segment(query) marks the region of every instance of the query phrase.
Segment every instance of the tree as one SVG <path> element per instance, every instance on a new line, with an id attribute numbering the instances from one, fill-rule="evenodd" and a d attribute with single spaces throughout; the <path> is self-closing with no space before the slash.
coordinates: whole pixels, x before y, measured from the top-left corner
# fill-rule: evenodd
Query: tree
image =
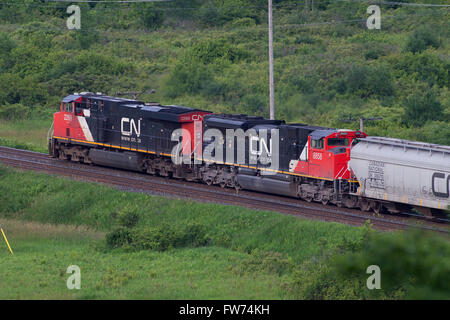
<path id="1" fill-rule="evenodd" d="M 430 28 L 426 26 L 424 26 L 415 30 L 409 37 L 406 46 L 406 50 L 415 53 L 419 53 L 430 47 L 438 48 L 440 46 L 440 42 L 438 37 L 435 31 Z"/>
<path id="2" fill-rule="evenodd" d="M 424 93 L 422 92 L 417 92 L 406 98 L 403 103 L 405 110 L 405 114 L 404 121 L 407 125 L 416 126 L 422 126 L 429 120 L 439 120 L 443 115 L 443 107 L 437 99 L 436 94 L 434 90 L 429 90 Z"/>
<path id="3" fill-rule="evenodd" d="M 152 29 L 156 29 L 160 28 L 165 20 L 165 12 L 152 5 L 145 4 L 138 8 L 140 9 L 139 15 L 143 24 L 148 28 Z"/>

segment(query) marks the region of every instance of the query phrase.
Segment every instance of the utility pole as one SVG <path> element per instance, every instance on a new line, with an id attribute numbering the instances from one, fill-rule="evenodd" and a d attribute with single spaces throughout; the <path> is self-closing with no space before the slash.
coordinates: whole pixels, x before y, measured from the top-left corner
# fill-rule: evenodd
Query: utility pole
<path id="1" fill-rule="evenodd" d="M 273 30 L 272 7 L 272 0 L 268 0 L 268 10 L 269 38 L 269 72 L 270 106 L 270 119 L 273 120 L 275 119 L 274 92 L 274 81 L 273 76 L 274 72 L 273 67 Z"/>

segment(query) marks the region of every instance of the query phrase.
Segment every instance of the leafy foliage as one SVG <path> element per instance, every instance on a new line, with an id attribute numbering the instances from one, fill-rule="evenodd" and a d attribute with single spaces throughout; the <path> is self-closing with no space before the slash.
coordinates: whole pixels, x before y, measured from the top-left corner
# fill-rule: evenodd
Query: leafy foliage
<path id="1" fill-rule="evenodd" d="M 382 285 L 383 291 L 389 294 L 396 292 L 402 287 L 407 292 L 406 297 L 410 299 L 448 299 L 450 291 L 450 245 L 447 239 L 417 230 L 413 230 L 402 234 L 378 236 L 372 236 L 363 243 L 363 249 L 340 257 L 336 259 L 337 271 L 344 276 L 355 276 L 360 279 L 368 265 L 377 265 L 381 268 Z"/>
<path id="2" fill-rule="evenodd" d="M 202 225 L 194 224 L 189 224 L 182 228 L 175 228 L 168 224 L 162 224 L 164 225 L 153 227 L 149 227 L 133 229 L 122 227 L 117 228 L 113 230 L 106 235 L 106 242 L 109 247 L 114 248 L 125 246 L 128 246 L 136 250 L 149 250 L 164 251 L 169 249 L 189 246 L 196 247 L 205 245 L 207 241 L 205 230 Z"/>
<path id="3" fill-rule="evenodd" d="M 176 2 L 115 4 L 95 3 L 81 3 L 82 30 L 64 30 L 67 12 L 56 3 L 16 6 L 4 2 L 0 7 L 3 28 L 0 32 L 0 106 L 14 115 L 1 117 L 11 119 L 23 111 L 25 119 L 29 114 L 19 106 L 30 108 L 43 107 L 54 111 L 63 95 L 83 91 L 102 92 L 112 95 L 119 91 L 156 91 L 155 95 L 143 94 L 140 99 L 172 104 L 176 103 L 217 112 L 243 113 L 268 116 L 267 2 L 263 0 L 181 0 Z M 338 121 L 344 114 L 354 116 L 384 116 L 382 121 L 367 123 L 367 131 L 371 134 L 450 144 L 449 135 L 438 134 L 447 130 L 447 117 L 450 112 L 449 90 L 448 23 L 444 12 L 417 8 L 418 12 L 406 7 L 393 4 L 384 7 L 390 19 L 383 19 L 382 30 L 368 30 L 361 22 L 339 23 L 343 21 L 357 21 L 366 15 L 367 3 L 337 1 L 314 4 L 314 10 L 307 10 L 295 0 L 275 1 L 275 82 L 276 118 L 316 125 L 357 128 L 358 123 L 344 124 Z M 424 95 L 428 107 L 414 106 L 413 97 Z M 412 117 L 428 110 L 432 113 L 416 121 Z"/>
<path id="4" fill-rule="evenodd" d="M 419 53 L 430 47 L 438 48 L 440 46 L 440 42 L 436 34 L 435 30 L 427 26 L 423 26 L 415 30 L 409 37 L 406 46 L 406 50 L 415 53 Z"/>
<path id="5" fill-rule="evenodd" d="M 442 119 L 443 115 L 443 107 L 437 99 L 435 91 L 428 91 L 423 94 L 418 94 L 416 93 L 406 98 L 404 102 L 405 108 L 405 122 L 409 125 L 417 126 L 421 126 L 425 124 L 428 120 L 437 120 Z"/>
<path id="6" fill-rule="evenodd" d="M 292 290 L 294 295 L 308 299 L 448 299 L 449 295 L 450 245 L 448 240 L 434 234 L 425 233 L 421 230 L 410 230 L 404 233 L 392 234 L 379 234 L 372 232 L 367 233 L 357 241 L 349 241 L 344 238 L 338 247 L 334 250 L 325 252 L 319 257 L 315 257 L 307 261 L 294 271 L 292 282 L 286 284 L 286 290 Z M 367 268 L 372 265 L 379 266 L 381 274 L 381 288 L 369 290 L 366 284 L 368 277 Z"/>

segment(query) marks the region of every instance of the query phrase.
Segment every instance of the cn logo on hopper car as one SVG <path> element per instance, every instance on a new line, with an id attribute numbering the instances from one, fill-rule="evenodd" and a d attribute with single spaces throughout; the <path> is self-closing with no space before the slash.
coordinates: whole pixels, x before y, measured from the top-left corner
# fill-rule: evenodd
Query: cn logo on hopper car
<path id="1" fill-rule="evenodd" d="M 450 175 L 448 175 L 446 179 L 445 179 L 445 175 L 444 173 L 434 172 L 432 176 L 432 190 L 433 194 L 437 197 L 445 198 L 449 198 L 450 194 L 449 187 L 450 179 Z M 446 183 L 446 192 L 442 192 L 436 191 L 435 183 L 436 183 L 438 179 L 445 180 L 445 185 Z"/>

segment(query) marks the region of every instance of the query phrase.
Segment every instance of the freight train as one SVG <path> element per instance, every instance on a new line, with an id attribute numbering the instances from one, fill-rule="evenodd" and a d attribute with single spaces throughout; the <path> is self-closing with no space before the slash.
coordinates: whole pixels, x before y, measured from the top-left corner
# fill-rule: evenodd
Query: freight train
<path id="1" fill-rule="evenodd" d="M 82 92 L 67 96 L 62 100 L 60 110 L 54 114 L 52 131 L 49 137 L 49 152 L 51 156 L 64 160 L 114 167 L 185 180 L 300 198 L 306 200 L 376 212 L 403 212 L 415 209 L 429 216 L 441 213 L 450 206 L 449 190 L 450 176 L 450 147 L 379 137 L 368 137 L 364 132 L 315 126 L 240 114 L 217 114 L 202 110 L 176 105 L 164 105 L 108 96 L 98 93 Z"/>

